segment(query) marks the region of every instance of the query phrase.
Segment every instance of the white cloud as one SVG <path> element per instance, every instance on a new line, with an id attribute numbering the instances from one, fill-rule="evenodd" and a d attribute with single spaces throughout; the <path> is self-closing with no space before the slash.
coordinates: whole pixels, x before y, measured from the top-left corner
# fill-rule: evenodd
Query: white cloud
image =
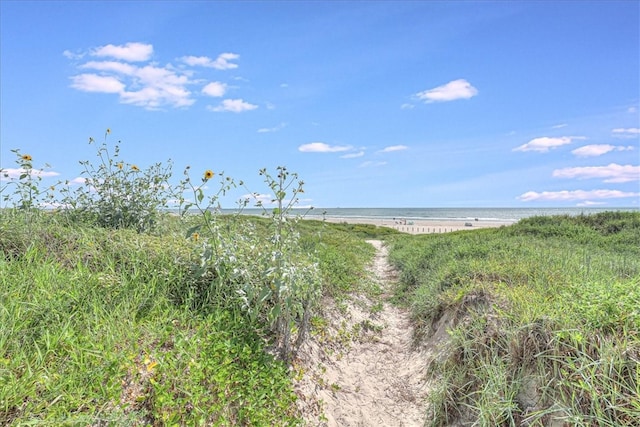
<path id="1" fill-rule="evenodd" d="M 116 93 L 120 95 L 120 102 L 139 106 L 149 109 L 158 109 L 164 106 L 171 106 L 176 108 L 190 106 L 195 102 L 186 86 L 194 83 L 186 73 L 175 70 L 169 65 L 162 67 L 151 65 L 139 66 L 116 61 L 91 61 L 79 66 L 83 69 L 99 70 L 102 74 L 87 73 L 71 77 L 72 83 L 71 87 L 85 92 Z"/>
<path id="2" fill-rule="evenodd" d="M 513 149 L 513 151 L 528 151 L 547 152 L 551 149 L 554 149 L 560 146 L 572 143 L 573 139 L 587 139 L 583 137 L 566 136 L 564 137 L 543 137 L 535 138 L 524 144 L 520 146 Z"/>
<path id="3" fill-rule="evenodd" d="M 82 74 L 71 77 L 72 82 L 71 87 L 81 91 L 89 92 L 108 93 L 123 93 L 125 86 L 121 81 L 114 77 L 110 76 L 103 76 L 95 74 Z"/>
<path id="4" fill-rule="evenodd" d="M 403 109 L 411 109 L 415 108 L 415 105 L 409 103 L 406 103 L 402 104 L 400 108 Z"/>
<path id="5" fill-rule="evenodd" d="M 566 127 L 567 125 L 566 123 L 562 123 L 562 124 L 555 125 L 550 128 L 554 129 L 557 129 Z"/>
<path id="6" fill-rule="evenodd" d="M 342 152 L 351 150 L 353 148 L 350 146 L 332 146 L 322 142 L 314 142 L 312 143 L 304 144 L 298 147 L 298 150 L 302 152 L 320 152 L 324 153 L 333 152 Z"/>
<path id="7" fill-rule="evenodd" d="M 569 190 L 550 192 L 537 192 L 531 191 L 524 193 L 516 198 L 522 201 L 567 201 L 601 199 L 622 198 L 639 197 L 640 193 L 636 192 L 625 192 L 617 190 L 603 190 L 579 190 L 567 191 Z"/>
<path id="8" fill-rule="evenodd" d="M 220 82 L 194 78 L 195 71 L 182 65 L 178 67 L 168 64 L 163 66 L 153 62 L 139 63 L 145 61 L 149 61 L 153 53 L 153 45 L 133 42 L 122 45 L 106 45 L 91 50 L 89 54 L 106 60 L 92 60 L 78 65 L 81 73 L 71 77 L 71 87 L 79 91 L 118 94 L 121 103 L 134 105 L 153 110 L 161 109 L 165 107 L 181 108 L 191 106 L 196 102 L 190 87 L 196 86 L 195 94 L 214 97 L 223 97 L 227 90 L 227 84 Z M 182 57 L 182 61 L 192 66 L 202 66 L 219 69 L 237 68 L 237 64 L 229 62 L 240 57 L 233 53 L 223 53 L 215 59 L 204 57 Z M 226 100 L 218 107 L 208 107 L 212 110 L 240 112 L 257 108 L 257 106 L 238 100 Z M 80 59 L 86 55 L 65 50 L 62 55 L 70 59 Z"/>
<path id="9" fill-rule="evenodd" d="M 577 167 L 560 169 L 554 170 L 552 176 L 559 178 L 570 178 L 585 179 L 598 178 L 603 179 L 605 183 L 620 183 L 636 181 L 640 181 L 640 166 L 622 165 L 612 163 L 606 166 Z"/>
<path id="10" fill-rule="evenodd" d="M 365 152 L 364 151 L 360 151 L 358 152 L 345 154 L 345 155 L 340 156 L 340 158 L 348 159 L 351 158 L 358 158 L 364 156 Z"/>
<path id="11" fill-rule="evenodd" d="M 231 112 L 238 113 L 253 110 L 259 107 L 253 104 L 248 103 L 241 99 L 224 99 L 221 105 L 215 107 L 211 106 L 206 107 L 211 111 L 218 112 Z"/>
<path id="12" fill-rule="evenodd" d="M 257 133 L 263 133 L 276 132 L 286 127 L 287 124 L 285 123 L 280 123 L 280 124 L 274 127 L 270 128 L 262 128 L 258 129 Z"/>
<path id="13" fill-rule="evenodd" d="M 612 151 L 627 151 L 634 150 L 634 146 L 616 146 L 608 144 L 594 144 L 592 145 L 588 145 L 572 150 L 573 154 L 579 157 L 593 157 L 602 155 Z"/>
<path id="14" fill-rule="evenodd" d="M 359 165 L 360 168 L 371 167 L 376 167 L 385 165 L 388 163 L 385 161 L 365 161 Z"/>
<path id="15" fill-rule="evenodd" d="M 407 150 L 408 148 L 407 146 L 403 145 L 396 145 L 392 146 L 388 146 L 378 152 L 384 153 Z"/>
<path id="16" fill-rule="evenodd" d="M 126 63 L 115 61 L 90 61 L 80 66 L 80 68 L 87 69 L 92 69 L 100 71 L 111 72 L 115 72 L 120 74 L 129 75 L 129 76 L 134 75 L 138 68 L 137 66 Z"/>
<path id="17" fill-rule="evenodd" d="M 133 62 L 146 61 L 150 59 L 153 52 L 153 47 L 151 44 L 147 44 L 134 42 L 131 42 L 124 45 L 114 45 L 110 44 L 96 48 L 91 53 L 92 56 L 106 57 L 110 57 L 126 61 Z"/>
<path id="18" fill-rule="evenodd" d="M 640 128 L 614 128 L 616 129 L 612 129 L 612 134 L 614 137 L 621 138 L 634 138 L 640 136 Z"/>
<path id="19" fill-rule="evenodd" d="M 188 65 L 193 66 L 199 66 L 217 69 L 220 70 L 234 69 L 238 67 L 238 65 L 228 61 L 232 61 L 239 58 L 239 55 L 234 53 L 222 53 L 214 60 L 208 57 L 204 56 L 197 57 L 195 56 L 186 56 L 179 59 Z"/>
<path id="20" fill-rule="evenodd" d="M 442 102 L 451 101 L 459 99 L 468 99 L 478 94 L 478 90 L 467 81 L 463 79 L 458 79 L 441 86 L 420 92 L 414 95 L 416 98 L 428 103 L 435 102 Z"/>
<path id="21" fill-rule="evenodd" d="M 20 175 L 28 174 L 32 176 L 44 178 L 57 176 L 61 175 L 57 172 L 51 171 L 46 171 L 35 169 L 11 168 L 7 168 L 5 169 L 1 169 L 0 178 L 2 180 L 6 180 L 19 179 Z"/>
<path id="22" fill-rule="evenodd" d="M 69 181 L 69 184 L 78 185 L 84 185 L 88 184 L 89 180 L 87 178 L 81 177 L 77 177 Z"/>
<path id="23" fill-rule="evenodd" d="M 211 82 L 204 86 L 202 90 L 202 93 L 208 96 L 215 97 L 220 97 L 224 96 L 227 87 L 224 83 L 218 82 Z"/>

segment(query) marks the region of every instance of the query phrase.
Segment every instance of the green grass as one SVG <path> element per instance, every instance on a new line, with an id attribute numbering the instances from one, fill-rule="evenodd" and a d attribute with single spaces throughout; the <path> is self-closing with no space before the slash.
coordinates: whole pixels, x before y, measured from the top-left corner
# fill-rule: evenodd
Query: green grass
<path id="1" fill-rule="evenodd" d="M 431 425 L 445 425 L 453 419 L 471 420 L 485 426 L 508 425 L 547 425 L 552 418 L 576 425 L 633 426 L 640 420 L 640 373 L 637 366 L 640 361 L 640 213 L 609 212 L 591 216 L 530 218 L 510 227 L 444 235 L 404 236 L 395 239 L 391 253 L 392 262 L 401 270 L 401 283 L 397 292 L 397 299 L 410 306 L 421 337 L 429 337 L 437 327 L 448 328 L 450 339 L 443 354 L 431 368 L 439 386 L 432 395 Z"/>
<path id="2" fill-rule="evenodd" d="M 76 222 L 70 223 L 61 215 L 31 212 L 27 222 L 23 213 L 3 209 L 0 216 L 0 400 L 0 425 L 300 425 L 288 366 L 270 354 L 270 336 L 267 326 L 246 313 L 235 293 L 236 282 L 218 283 L 217 298 L 204 303 L 200 300 L 209 285 L 192 271 L 199 253 L 193 240 L 183 238 L 190 222 L 183 223 L 177 218 L 164 218 L 153 236 L 125 229 L 105 229 Z M 303 248 L 319 262 L 326 293 L 336 296 L 353 290 L 349 285 L 364 282 L 364 265 L 372 255 L 366 242 L 340 231 L 309 226 L 301 227 Z M 229 218 L 221 220 L 236 232 L 251 223 L 260 228 L 260 219 Z"/>

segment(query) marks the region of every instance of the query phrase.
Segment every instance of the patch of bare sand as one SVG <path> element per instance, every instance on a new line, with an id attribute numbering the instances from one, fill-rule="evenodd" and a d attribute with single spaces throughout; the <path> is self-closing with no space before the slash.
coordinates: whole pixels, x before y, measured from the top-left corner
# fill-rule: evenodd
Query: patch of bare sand
<path id="1" fill-rule="evenodd" d="M 298 404 L 308 426 L 338 426 L 342 427 L 361 426 L 423 426 L 424 422 L 428 389 L 425 372 L 429 362 L 429 352 L 412 347 L 413 332 L 408 313 L 385 302 L 377 303 L 362 297 L 355 297 L 340 309 L 328 300 L 323 306 L 323 315 L 328 324 L 308 339 L 300 351 L 294 366 L 298 375 L 296 389 L 300 398 Z M 387 261 L 387 249 L 380 241 L 372 240 L 371 244 L 375 246 L 377 253 L 371 268 L 372 280 L 376 280 L 385 293 L 396 278 L 395 272 Z"/>

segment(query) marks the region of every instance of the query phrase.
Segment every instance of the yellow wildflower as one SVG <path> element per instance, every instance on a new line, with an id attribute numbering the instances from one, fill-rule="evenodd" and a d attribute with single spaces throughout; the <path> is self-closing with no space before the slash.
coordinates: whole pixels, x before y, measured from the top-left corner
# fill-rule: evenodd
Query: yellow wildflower
<path id="1" fill-rule="evenodd" d="M 209 180 L 209 179 L 213 178 L 214 174 L 215 173 L 211 170 L 206 170 L 204 174 L 204 176 L 205 180 Z"/>
<path id="2" fill-rule="evenodd" d="M 132 165 L 131 168 L 132 170 L 136 172 L 140 170 L 139 169 L 136 165 Z"/>
<path id="3" fill-rule="evenodd" d="M 110 128 L 107 128 L 106 130 L 106 134 L 110 134 L 111 132 Z"/>
<path id="4" fill-rule="evenodd" d="M 192 235 L 192 239 L 197 242 L 199 238 L 199 233 L 195 232 Z"/>
<path id="5" fill-rule="evenodd" d="M 122 170 L 123 168 L 123 164 L 124 163 L 121 162 L 117 163 L 117 165 L 118 169 Z"/>
<path id="6" fill-rule="evenodd" d="M 30 161 L 32 160 L 32 156 L 28 154 L 25 154 L 21 156 L 22 160 L 26 161 Z"/>

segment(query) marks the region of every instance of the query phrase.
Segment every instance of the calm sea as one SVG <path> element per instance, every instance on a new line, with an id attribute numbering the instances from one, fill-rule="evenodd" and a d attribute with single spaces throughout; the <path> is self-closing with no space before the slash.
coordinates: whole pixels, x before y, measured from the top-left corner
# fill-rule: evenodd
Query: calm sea
<path id="1" fill-rule="evenodd" d="M 573 215 L 585 215 L 608 211 L 629 211 L 638 212 L 640 209 L 634 208 L 599 208 L 576 207 L 572 208 L 325 208 L 315 208 L 307 213 L 304 218 L 311 219 L 322 219 L 323 214 L 329 217 L 343 217 L 385 219 L 430 220 L 472 220 L 476 219 L 486 221 L 517 221 L 523 218 L 534 216 Z M 256 209 L 248 209 L 243 212 L 252 215 L 260 215 L 263 211 Z M 308 211 L 296 208 L 295 213 L 303 213 Z"/>

